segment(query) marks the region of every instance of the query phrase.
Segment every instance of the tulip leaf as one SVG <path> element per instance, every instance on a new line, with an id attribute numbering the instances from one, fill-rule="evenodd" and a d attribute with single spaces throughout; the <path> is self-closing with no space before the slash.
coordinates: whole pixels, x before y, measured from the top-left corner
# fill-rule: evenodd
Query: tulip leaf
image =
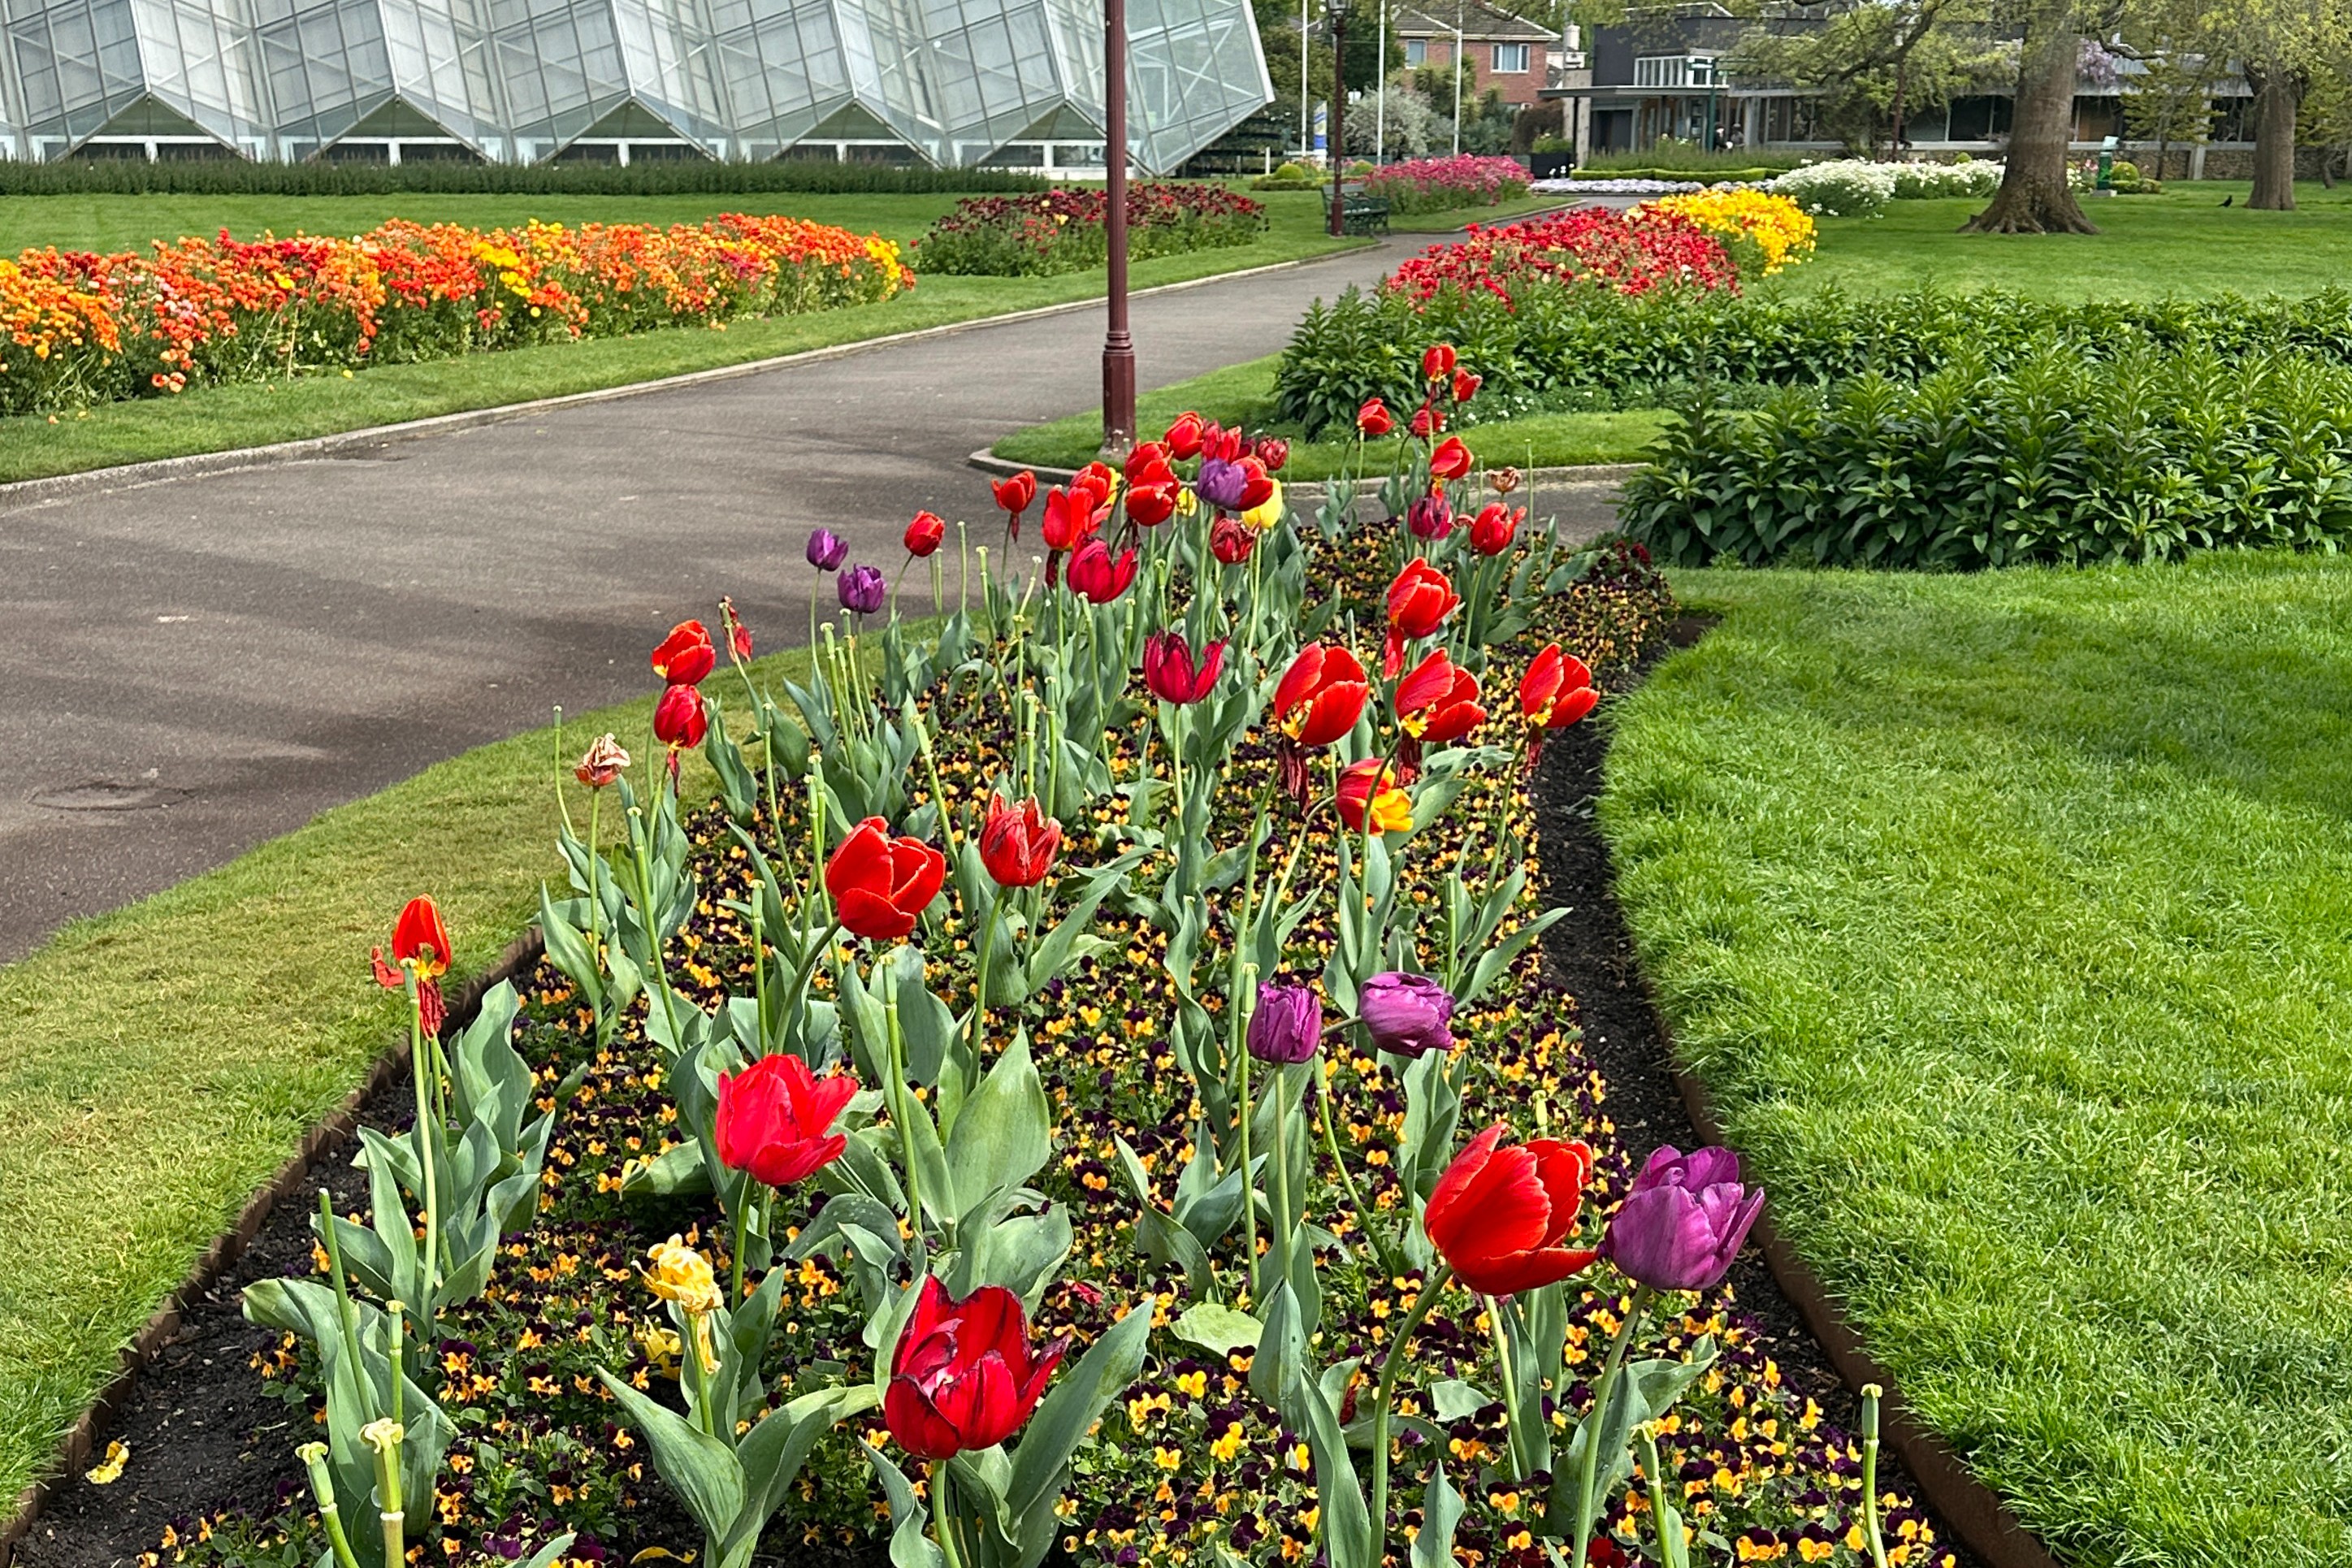
<path id="1" fill-rule="evenodd" d="M 1474 1415 L 1496 1402 L 1483 1390 L 1465 1381 L 1450 1378 L 1435 1381 L 1428 1386 L 1433 1409 L 1440 1422 L 1449 1424 L 1455 1423 Z"/>
<path id="2" fill-rule="evenodd" d="M 596 1373 L 650 1446 L 656 1470 L 709 1537 L 724 1540 L 743 1510 L 745 1497 L 744 1475 L 734 1453 L 719 1439 L 703 1432 L 604 1368 L 596 1368 Z"/>
<path id="3" fill-rule="evenodd" d="M 1522 952 L 1569 912 L 1564 909 L 1549 909 L 1534 920 L 1522 924 L 1498 945 L 1484 952 L 1456 996 L 1457 1008 L 1467 1008 L 1493 982 L 1501 976 Z"/>
<path id="4" fill-rule="evenodd" d="M 1199 1302 L 1188 1308 L 1173 1323 L 1177 1337 L 1224 1356 L 1240 1348 L 1256 1349 L 1264 1328 L 1256 1319 L 1234 1308 L 1209 1302 Z"/>
<path id="5" fill-rule="evenodd" d="M 1410 1554 L 1410 1568 L 1451 1568 L 1454 1562 L 1454 1536 L 1464 1510 L 1463 1498 L 1445 1475 L 1442 1460 L 1433 1463 L 1430 1480 L 1424 1491 L 1422 1525 L 1413 1541 Z"/>
<path id="6" fill-rule="evenodd" d="M 815 1443 L 841 1421 L 873 1407 L 879 1402 L 879 1392 L 867 1384 L 832 1387 L 800 1395 L 761 1419 L 740 1442 L 734 1455 L 745 1485 L 745 1502 L 721 1543 L 722 1555 L 729 1557 L 756 1542 L 761 1530 L 785 1501 L 788 1490 Z"/>
<path id="7" fill-rule="evenodd" d="M 699 1143 L 688 1142 L 672 1145 L 650 1160 L 631 1163 L 623 1178 L 621 1189 L 624 1197 L 638 1195 L 667 1196 L 698 1195 L 711 1191 Z"/>
<path id="8" fill-rule="evenodd" d="M 1056 1204 L 1037 1214 L 1018 1215 L 985 1225 L 966 1225 L 960 1233 L 963 1252 L 948 1281 L 951 1294 L 961 1299 L 981 1286 L 996 1285 L 1011 1290 L 1031 1308 L 1072 1249 L 1074 1236 L 1066 1207 Z"/>
<path id="9" fill-rule="evenodd" d="M 954 1220 L 985 1204 L 992 1195 L 1019 1187 L 1045 1166 L 1051 1155 L 1052 1124 L 1048 1101 L 1033 1060 L 1025 1030 L 1021 1030 L 960 1109 L 946 1150 L 946 1169 L 951 1178 L 953 1207 L 947 1217 Z"/>
<path id="10" fill-rule="evenodd" d="M 721 700 L 716 693 L 705 692 L 704 699 L 709 720 L 702 749 L 719 779 L 721 795 L 730 817 L 737 824 L 750 824 L 755 816 L 759 800 L 758 784 L 737 742 L 728 733 Z"/>
<path id="11" fill-rule="evenodd" d="M 1024 1431 L 1019 1447 L 1012 1456 L 1012 1476 L 1005 1489 L 1008 1511 L 1015 1521 L 1026 1521 L 1034 1510 L 1049 1510 L 1059 1495 L 1068 1463 L 1103 1408 L 1139 1375 L 1154 1304 L 1148 1299 L 1138 1302 L 1094 1343 L 1074 1369 L 1065 1370 Z"/>
<path id="12" fill-rule="evenodd" d="M 954 1014 L 924 983 L 923 962 L 919 949 L 903 948 L 898 951 L 911 955 L 912 963 L 896 963 L 896 993 L 906 1065 L 911 1079 L 928 1087 L 940 1083 L 950 1044 L 956 1033 Z"/>
<path id="13" fill-rule="evenodd" d="M 943 1568 L 945 1560 L 938 1545 L 924 1533 L 927 1520 L 924 1509 L 903 1473 L 890 1458 L 867 1444 L 857 1444 L 882 1482 L 893 1525 L 888 1556 L 894 1568 Z"/>
<path id="14" fill-rule="evenodd" d="M 1641 1426 L 1669 1413 L 1683 1393 L 1711 1368 L 1718 1352 L 1711 1335 L 1696 1342 L 1688 1360 L 1654 1359 L 1625 1363 L 1612 1389 L 1606 1410 L 1591 1411 L 1578 1426 L 1555 1468 L 1548 1517 L 1558 1521 L 1575 1518 L 1575 1484 L 1581 1468 L 1586 1444 L 1599 1441 L 1595 1500 L 1604 1500 L 1633 1473 L 1633 1436 Z"/>

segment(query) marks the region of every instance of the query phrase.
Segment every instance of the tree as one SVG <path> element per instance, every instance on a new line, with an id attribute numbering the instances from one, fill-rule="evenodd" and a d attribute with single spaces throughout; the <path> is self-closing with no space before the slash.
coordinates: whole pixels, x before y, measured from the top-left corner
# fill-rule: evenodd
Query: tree
<path id="1" fill-rule="evenodd" d="M 1825 18 L 1807 15 L 1794 26 L 1773 16 L 1761 18 L 1743 35 L 1725 63 L 1731 76 L 1740 79 L 1786 81 L 1814 95 L 1822 123 L 1860 155 L 1876 156 L 1882 136 L 1899 153 L 1906 116 L 1941 107 L 1957 94 L 1989 83 L 2007 56 L 1986 28 L 1984 0 L 1838 0 Z"/>
<path id="2" fill-rule="evenodd" d="M 2296 131 L 2300 109 L 2315 76 L 2341 58 L 2352 32 L 2352 0 L 2227 0 L 2217 30 L 2240 62 L 2241 72 L 2252 92 L 2255 147 L 2253 189 L 2247 205 L 2258 210 L 2293 210 Z"/>
<path id="3" fill-rule="evenodd" d="M 2067 165 L 2083 36 L 2070 0 L 2034 0 L 2021 17 L 2024 35 L 2019 55 L 2019 79 L 2003 182 L 1988 206 L 1963 225 L 1962 232 L 2021 234 L 2099 232 L 2084 215 L 2069 184 Z"/>
<path id="4" fill-rule="evenodd" d="M 2333 190 L 2339 164 L 2352 176 L 2352 58 L 2315 73 L 2299 114 L 2297 132 L 2300 142 L 2320 148 L 2319 172 L 2325 185 Z"/>
<path id="5" fill-rule="evenodd" d="M 1253 0 L 1274 97 L 1274 110 L 1297 131 L 1301 98 L 1298 4 L 1293 0 Z M 1382 78 L 1378 0 L 1352 0 L 1347 18 L 1345 85 L 1351 93 L 1368 92 Z M 1320 103 L 1328 98 L 1332 75 L 1329 30 L 1320 0 L 1311 0 L 1307 85 L 1310 102 Z M 1402 43 L 1391 35 L 1389 40 L 1389 68 L 1401 63 Z M 1369 150 L 1369 141 L 1359 150 L 1352 128 L 1348 138 L 1350 151 Z"/>

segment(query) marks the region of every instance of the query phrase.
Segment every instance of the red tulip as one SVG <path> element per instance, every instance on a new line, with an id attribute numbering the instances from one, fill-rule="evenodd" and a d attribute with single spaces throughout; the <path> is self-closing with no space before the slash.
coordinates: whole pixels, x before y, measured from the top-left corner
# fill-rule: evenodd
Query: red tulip
<path id="1" fill-rule="evenodd" d="M 1249 557 L 1257 542 L 1256 533 L 1238 518 L 1221 512 L 1213 522 L 1210 533 L 1210 546 L 1213 556 L 1223 565 L 1236 565 Z"/>
<path id="2" fill-rule="evenodd" d="M 1098 524 L 1097 503 L 1088 489 L 1066 489 L 1057 487 L 1047 492 L 1041 526 L 1041 537 L 1050 551 L 1069 552 L 1093 534 Z"/>
<path id="3" fill-rule="evenodd" d="M 1275 491 L 1275 483 L 1263 461 L 1255 456 L 1244 456 L 1237 460 L 1244 477 L 1240 510 L 1246 511 L 1260 507 L 1271 499 Z"/>
<path id="4" fill-rule="evenodd" d="M 1412 414 L 1410 425 L 1411 433 L 1420 439 L 1428 440 L 1444 429 L 1445 417 L 1443 412 L 1425 403 Z"/>
<path id="5" fill-rule="evenodd" d="M 1221 639 L 1204 647 L 1197 665 L 1183 634 L 1172 629 L 1153 632 L 1147 639 L 1143 655 L 1143 671 L 1148 688 L 1160 700 L 1181 706 L 1199 702 L 1209 694 L 1220 672 L 1228 644 Z"/>
<path id="6" fill-rule="evenodd" d="M 918 917 L 938 893 L 945 879 L 945 857 L 929 845 L 911 837 L 889 837 L 882 817 L 866 817 L 833 853 L 824 872 L 824 886 L 835 901 L 839 923 L 856 934 L 875 941 L 896 941 L 913 930 Z"/>
<path id="7" fill-rule="evenodd" d="M 1591 1152 L 1584 1143 L 1540 1138 L 1509 1149 L 1496 1147 L 1508 1127 L 1498 1121 L 1471 1142 L 1441 1176 L 1427 1204 L 1423 1224 L 1430 1242 L 1466 1289 L 1483 1295 L 1505 1296 L 1558 1282 L 1590 1267 L 1597 1252 L 1561 1247 L 1572 1232 L 1592 1165 Z"/>
<path id="8" fill-rule="evenodd" d="M 1444 574 L 1417 556 L 1393 580 L 1385 596 L 1388 628 L 1384 647 L 1386 674 L 1393 676 L 1401 667 L 1403 643 L 1433 635 L 1461 602 Z"/>
<path id="9" fill-rule="evenodd" d="M 1200 453 L 1204 428 L 1203 422 L 1198 413 L 1188 411 L 1180 415 L 1170 426 L 1164 435 L 1162 443 L 1171 457 L 1178 460 L 1188 460 Z"/>
<path id="10" fill-rule="evenodd" d="M 1412 824 L 1412 797 L 1398 785 L 1397 770 L 1370 757 L 1341 771 L 1334 805 L 1343 823 L 1351 832 L 1363 833 L 1369 802 L 1374 831 L 1383 834 L 1409 829 Z"/>
<path id="11" fill-rule="evenodd" d="M 1523 719 L 1531 729 L 1540 731 L 1569 727 L 1588 714 L 1597 703 L 1598 692 L 1592 688 L 1591 671 L 1581 659 L 1564 653 L 1556 642 L 1538 652 L 1520 681 L 1519 697 Z"/>
<path id="12" fill-rule="evenodd" d="M 1269 474 L 1278 472 L 1286 466 L 1289 453 L 1288 440 L 1274 437 L 1259 437 L 1252 450 Z"/>
<path id="13" fill-rule="evenodd" d="M 1471 524 L 1469 541 L 1472 549 L 1481 556 L 1493 557 L 1510 548 L 1515 540 L 1517 530 L 1526 514 L 1524 509 L 1513 510 L 1499 502 L 1491 502 L 1482 509 Z"/>
<path id="14" fill-rule="evenodd" d="M 1063 832 L 1058 821 L 1045 816 L 1039 804 L 1034 797 L 1011 805 L 999 795 L 992 795 L 981 835 L 980 852 L 983 866 L 1000 887 L 1035 887 L 1052 869 Z"/>
<path id="15" fill-rule="evenodd" d="M 925 558 L 934 554 L 943 542 L 945 527 L 943 520 L 929 510 L 919 510 L 908 524 L 904 534 L 905 548 L 911 556 Z"/>
<path id="16" fill-rule="evenodd" d="M 1468 473 L 1472 465 L 1472 457 L 1466 446 L 1456 437 L 1450 437 L 1432 453 L 1430 467 L 1433 477 L 1449 481 L 1459 479 Z"/>
<path id="17" fill-rule="evenodd" d="M 1374 397 L 1365 401 L 1360 407 L 1357 416 L 1357 423 L 1360 434 L 1367 437 L 1377 437 L 1390 433 L 1394 425 L 1393 416 L 1381 398 Z"/>
<path id="18" fill-rule="evenodd" d="M 1025 1321 L 1018 1297 L 1002 1287 L 982 1287 L 961 1302 L 951 1300 L 938 1277 L 926 1274 L 915 1310 L 896 1348 L 884 1402 L 885 1421 L 893 1436 L 913 1456 L 935 1461 L 996 1446 L 1020 1430 L 1041 1401 L 1046 1381 L 1067 1349 L 1067 1339 L 1057 1339 L 1032 1362 Z"/>
<path id="19" fill-rule="evenodd" d="M 405 984 L 404 969 L 415 973 L 421 1029 L 426 1036 L 437 1036 L 446 1015 L 436 978 L 447 970 L 452 950 L 450 940 L 436 906 L 430 898 L 421 896 L 409 901 L 396 920 L 392 942 L 393 961 L 387 963 L 383 948 L 371 949 L 372 968 L 378 984 L 389 989 L 402 989 Z"/>
<path id="20" fill-rule="evenodd" d="M 671 685 L 697 685 L 711 672 L 717 661 L 715 647 L 707 627 L 698 619 L 678 623 L 651 655 L 652 668 Z"/>
<path id="21" fill-rule="evenodd" d="M 1296 657 L 1276 687 L 1273 711 L 1285 736 L 1305 747 L 1317 748 L 1329 745 L 1352 731 L 1367 702 L 1370 689 L 1365 671 L 1354 654 L 1346 647 L 1329 647 L 1319 642 L 1307 644 Z"/>
<path id="22" fill-rule="evenodd" d="M 833 1162 L 845 1149 L 845 1137 L 830 1130 L 859 1087 L 855 1077 L 845 1071 L 816 1079 L 801 1057 L 782 1054 L 766 1056 L 740 1074 L 719 1076 L 715 1141 L 721 1162 L 773 1188 L 789 1187 Z"/>
<path id="23" fill-rule="evenodd" d="M 1098 537 L 1087 539 L 1072 556 L 1065 575 L 1071 590 L 1097 605 L 1106 605 L 1117 599 L 1132 583 L 1137 574 L 1138 552 L 1131 546 L 1114 560 L 1106 543 Z"/>
<path id="24" fill-rule="evenodd" d="M 1423 374 L 1425 381 L 1433 384 L 1450 377 L 1457 365 L 1457 354 L 1454 347 L 1446 342 L 1431 345 L 1424 352 L 1422 362 Z"/>
<path id="25" fill-rule="evenodd" d="M 1097 513 L 1103 513 L 1108 508 L 1119 484 L 1119 477 L 1117 471 L 1098 460 L 1091 462 L 1074 475 L 1070 488 L 1073 492 L 1088 496 Z"/>
<path id="26" fill-rule="evenodd" d="M 1464 370 L 1454 372 L 1452 382 L 1452 395 L 1455 405 L 1465 404 L 1473 399 L 1484 381 L 1478 374 Z"/>
<path id="27" fill-rule="evenodd" d="M 1124 502 L 1129 519 L 1140 527 L 1156 526 L 1173 515 L 1179 498 L 1179 486 L 1172 479 L 1165 482 L 1148 482 L 1129 485 Z"/>
<path id="28" fill-rule="evenodd" d="M 1172 454 L 1166 443 L 1147 441 L 1139 444 L 1131 450 L 1123 467 L 1123 474 L 1129 486 L 1140 483 L 1159 482 L 1170 473 L 1169 465 Z"/>
<path id="29" fill-rule="evenodd" d="M 1432 744 L 1444 744 L 1463 738 L 1483 722 L 1486 713 L 1478 703 L 1479 685 L 1474 674 L 1453 662 L 1445 649 L 1433 651 L 1401 680 L 1395 693 L 1395 707 L 1403 729 L 1417 741 Z"/>
<path id="30" fill-rule="evenodd" d="M 1016 539 L 1020 519 L 1035 497 L 1037 486 L 1034 472 L 1024 469 L 1011 478 L 991 481 L 996 505 L 1008 513 L 1008 529 Z"/>
<path id="31" fill-rule="evenodd" d="M 655 710 L 654 728 L 656 738 L 671 748 L 674 756 L 678 749 L 690 749 L 699 744 L 707 731 L 708 721 L 704 703 L 696 686 L 675 684 L 667 688 Z"/>
<path id="32" fill-rule="evenodd" d="M 1226 461 L 1237 461 L 1244 455 L 1245 447 L 1242 429 L 1238 426 L 1229 428 L 1213 421 L 1202 430 L 1199 450 L 1204 459 L 1215 458 Z"/>

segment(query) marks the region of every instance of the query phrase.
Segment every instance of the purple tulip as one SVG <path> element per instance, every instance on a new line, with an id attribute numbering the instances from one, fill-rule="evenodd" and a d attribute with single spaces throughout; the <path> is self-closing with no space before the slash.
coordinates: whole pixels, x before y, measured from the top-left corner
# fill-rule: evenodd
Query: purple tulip
<path id="1" fill-rule="evenodd" d="M 1248 480 L 1247 472 L 1237 463 L 1213 458 L 1202 462 L 1193 485 L 1196 495 L 1211 505 L 1225 510 L 1241 510 Z"/>
<path id="2" fill-rule="evenodd" d="M 1442 540 L 1449 534 L 1454 525 L 1454 519 L 1446 497 L 1441 492 L 1424 496 L 1414 500 L 1408 509 L 1407 522 L 1410 531 L 1417 538 L 1429 541 Z"/>
<path id="3" fill-rule="evenodd" d="M 1256 1009 L 1250 1021 L 1245 1046 L 1252 1057 L 1261 1061 L 1279 1065 L 1301 1064 L 1315 1056 L 1324 1026 L 1320 996 L 1307 986 L 1260 984 Z"/>
<path id="4" fill-rule="evenodd" d="M 1724 1279 L 1761 1208 L 1764 1194 L 1740 1184 L 1738 1156 L 1727 1148 L 1707 1147 L 1685 1155 L 1670 1145 L 1655 1150 L 1606 1229 L 1599 1252 L 1635 1282 L 1661 1291 L 1711 1289 Z"/>
<path id="5" fill-rule="evenodd" d="M 1449 1050 L 1454 1042 L 1449 1027 L 1455 1004 L 1453 997 L 1438 982 L 1423 975 L 1389 972 L 1372 975 L 1359 990 L 1360 1016 L 1376 1047 L 1415 1059 L 1432 1050 Z"/>
<path id="6" fill-rule="evenodd" d="M 829 529 L 821 527 L 813 531 L 809 536 L 805 551 L 806 559 L 813 567 L 824 572 L 834 572 L 841 566 L 848 552 L 847 542 Z"/>
<path id="7" fill-rule="evenodd" d="M 848 569 L 837 577 L 837 591 L 840 604 L 845 609 L 863 615 L 875 613 L 882 608 L 886 599 L 887 584 L 881 571 L 877 567 L 860 564 Z"/>

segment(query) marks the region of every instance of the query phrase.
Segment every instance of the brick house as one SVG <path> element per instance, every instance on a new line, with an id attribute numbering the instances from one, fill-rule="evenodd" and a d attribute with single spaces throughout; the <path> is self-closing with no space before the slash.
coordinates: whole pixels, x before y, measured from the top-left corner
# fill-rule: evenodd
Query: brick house
<path id="1" fill-rule="evenodd" d="M 1471 72 L 1463 84 L 1465 100 L 1494 88 L 1507 102 L 1523 106 L 1536 102 L 1547 81 L 1548 50 L 1559 45 L 1558 31 L 1475 0 L 1428 0 L 1426 6 L 1402 4 L 1390 13 L 1390 31 L 1402 44 L 1407 68 L 1448 67 L 1454 61 L 1457 37 Z"/>

